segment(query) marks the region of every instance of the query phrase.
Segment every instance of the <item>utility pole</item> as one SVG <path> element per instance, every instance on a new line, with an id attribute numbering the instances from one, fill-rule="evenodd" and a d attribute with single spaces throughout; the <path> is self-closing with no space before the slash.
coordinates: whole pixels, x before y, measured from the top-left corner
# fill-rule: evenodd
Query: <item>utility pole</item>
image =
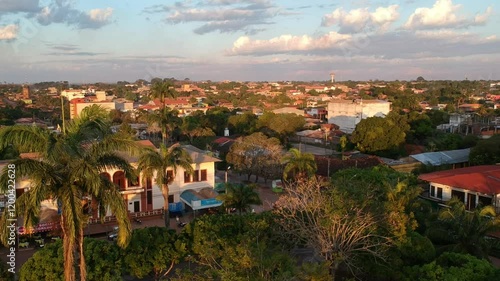
<path id="1" fill-rule="evenodd" d="M 62 114 L 61 112 L 62 126 L 62 131 L 63 135 L 64 135 L 66 131 L 65 128 L 65 121 L 64 106 L 64 102 L 62 94 L 62 91 L 60 91 L 61 106 L 61 110 Z"/>

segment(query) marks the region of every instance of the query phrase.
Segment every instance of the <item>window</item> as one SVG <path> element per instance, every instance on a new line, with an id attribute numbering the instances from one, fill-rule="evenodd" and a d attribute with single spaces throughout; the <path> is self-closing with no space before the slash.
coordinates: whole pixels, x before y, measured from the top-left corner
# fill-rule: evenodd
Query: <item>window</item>
<path id="1" fill-rule="evenodd" d="M 201 174 L 200 179 L 202 181 L 207 181 L 207 170 L 205 169 L 206 170 L 201 170 Z"/>
<path id="2" fill-rule="evenodd" d="M 193 174 L 193 182 L 197 182 L 201 181 L 199 179 L 199 170 L 195 170 Z"/>
<path id="3" fill-rule="evenodd" d="M 173 182 L 174 177 L 173 170 L 167 170 L 167 181 L 169 184 L 172 180 Z"/>
<path id="4" fill-rule="evenodd" d="M 151 178 L 147 178 L 146 181 L 146 188 L 147 190 L 151 190 L 152 188 L 152 180 Z"/>
<path id="5" fill-rule="evenodd" d="M 128 186 L 130 187 L 135 186 L 139 186 L 139 177 L 135 178 L 134 180 L 130 180 L 126 181 L 128 182 Z"/>
<path id="6" fill-rule="evenodd" d="M 189 173 L 188 172 L 184 172 L 184 183 L 190 183 L 191 181 L 191 177 Z"/>
<path id="7" fill-rule="evenodd" d="M 435 186 L 432 186 L 431 184 L 430 189 L 430 196 L 435 197 Z"/>
<path id="8" fill-rule="evenodd" d="M 443 198 L 442 195 L 443 189 L 441 188 L 437 188 L 437 198 L 442 199 Z"/>
<path id="9" fill-rule="evenodd" d="M 148 205 L 152 204 L 152 190 L 148 190 L 147 193 L 147 203 Z"/>

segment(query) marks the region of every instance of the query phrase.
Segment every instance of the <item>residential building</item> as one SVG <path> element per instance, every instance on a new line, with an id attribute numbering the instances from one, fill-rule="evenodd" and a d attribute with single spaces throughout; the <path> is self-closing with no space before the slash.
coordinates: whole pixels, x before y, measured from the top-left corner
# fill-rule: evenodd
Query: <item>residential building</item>
<path id="1" fill-rule="evenodd" d="M 483 205 L 493 205 L 499 213 L 500 209 L 500 165 L 485 165 L 481 166 L 475 166 L 457 169 L 441 171 L 420 175 L 419 179 L 428 182 L 429 186 L 426 195 L 427 198 L 438 202 L 445 202 L 455 197 L 462 201 L 468 210 L 476 208 L 479 204 Z"/>
<path id="2" fill-rule="evenodd" d="M 94 102 L 90 102 L 86 99 L 78 98 L 79 99 L 74 99 L 70 101 L 70 118 L 73 119 L 80 115 L 82 110 L 87 107 L 94 105 L 97 105 L 107 110 L 115 110 L 126 111 L 133 110 L 133 102 L 123 102 L 121 103 L 112 101 Z"/>
<path id="3" fill-rule="evenodd" d="M 359 122 L 363 119 L 371 117 L 384 117 L 391 111 L 391 103 L 383 100 L 367 100 L 356 99 L 352 100 L 333 100 L 328 103 L 328 123 L 338 125 L 340 130 L 346 133 L 352 133 Z"/>
<path id="4" fill-rule="evenodd" d="M 84 93 L 86 92 L 82 90 L 78 90 L 70 89 L 68 90 L 63 90 L 60 95 L 64 97 L 70 101 L 74 99 L 82 99 L 85 97 Z"/>
<path id="5" fill-rule="evenodd" d="M 221 202 L 215 199 L 216 193 L 213 192 L 215 184 L 215 163 L 221 161 L 202 150 L 190 145 L 186 145 L 181 147 L 186 150 L 192 158 L 193 162 L 192 167 L 195 173 L 191 174 L 187 173 L 184 169 L 179 167 L 174 175 L 174 170 L 167 170 L 167 176 L 173 179 L 169 186 L 169 203 L 186 205 L 195 210 L 205 208 L 221 206 Z M 100 174 L 114 183 L 119 188 L 129 212 L 135 216 L 145 216 L 153 214 L 161 214 L 164 205 L 164 201 L 161 189 L 153 178 L 145 178 L 141 172 L 135 181 L 128 180 L 124 172 L 116 169 L 107 169 Z M 100 217 L 104 215 L 104 221 L 110 221 L 114 218 L 108 209 L 107 214 L 100 214 L 97 202 L 88 196 L 82 199 L 91 212 L 90 223 L 98 223 Z M 16 191 L 17 197 L 29 190 L 29 180 L 18 180 L 16 183 Z M 56 201 L 47 199 L 42 204 L 43 208 L 52 212 L 57 212 L 58 209 Z M 129 161 L 131 165 L 137 168 L 137 157 L 122 155 Z M 138 141 L 141 145 L 156 149 L 152 143 L 148 140 Z M 38 154 L 34 153 L 28 153 L 21 156 L 25 158 L 39 158 Z M 9 161 L 0 161 L 0 170 L 7 166 Z M 0 196 L 0 200 L 6 196 Z"/>

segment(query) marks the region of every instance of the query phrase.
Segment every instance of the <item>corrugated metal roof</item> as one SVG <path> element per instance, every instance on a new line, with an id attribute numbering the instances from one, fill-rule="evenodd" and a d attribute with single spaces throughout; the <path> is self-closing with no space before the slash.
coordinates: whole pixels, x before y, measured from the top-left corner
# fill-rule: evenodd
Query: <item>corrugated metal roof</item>
<path id="1" fill-rule="evenodd" d="M 453 164 L 467 162 L 469 161 L 470 148 L 465 149 L 434 152 L 430 152 L 412 155 L 410 156 L 423 164 L 428 165 L 437 166 L 447 164 Z"/>

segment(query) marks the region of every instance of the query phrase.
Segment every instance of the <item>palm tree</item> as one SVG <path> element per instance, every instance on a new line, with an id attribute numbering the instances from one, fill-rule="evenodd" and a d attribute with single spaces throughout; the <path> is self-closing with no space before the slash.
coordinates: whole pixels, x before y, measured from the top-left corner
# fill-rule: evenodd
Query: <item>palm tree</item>
<path id="1" fill-rule="evenodd" d="M 17 159 L 12 162 L 16 168 L 16 177 L 29 179 L 30 183 L 29 190 L 19 197 L 16 205 L 18 213 L 24 217 L 24 227 L 30 227 L 34 225 L 40 215 L 41 202 L 47 199 L 56 200 L 61 209 L 60 224 L 62 232 L 64 263 L 64 279 L 70 281 L 75 280 L 75 250 L 79 255 L 79 272 L 80 280 L 86 280 L 86 271 L 83 253 L 83 231 L 88 220 L 83 207 L 83 197 L 89 195 L 98 200 L 100 205 L 111 209 L 117 220 L 119 227 L 119 236 L 118 243 L 122 248 L 128 244 L 131 228 L 126 207 L 119 191 L 114 184 L 100 175 L 106 168 L 122 169 L 131 179 L 134 171 L 127 161 L 117 154 L 117 151 L 133 151 L 134 142 L 112 134 L 109 123 L 104 121 L 101 116 L 92 115 L 100 110 L 92 108 L 83 111 L 80 118 L 74 120 L 67 125 L 65 131 L 60 134 L 36 127 L 28 126 L 16 126 L 8 127 L 0 131 L 0 148 L 13 143 L 21 152 L 38 152 L 38 159 Z M 8 176 L 5 168 L 0 178 L 1 182 L 6 182 Z M 8 242 L 3 239 L 2 243 Z"/>
<path id="2" fill-rule="evenodd" d="M 157 82 L 152 85 L 151 90 L 151 98 L 155 98 L 159 99 L 161 104 L 161 108 L 158 113 L 157 117 L 149 120 L 151 122 L 156 122 L 161 128 L 163 145 L 167 146 L 168 131 L 169 119 L 172 119 L 168 111 L 169 111 L 165 104 L 165 98 L 169 97 L 174 98 L 176 97 L 176 93 L 174 89 L 174 85 L 166 80 L 161 82 Z"/>
<path id="3" fill-rule="evenodd" d="M 500 230 L 500 216 L 496 215 L 494 207 L 491 205 L 477 208 L 472 211 L 467 211 L 464 203 L 456 198 L 454 198 L 448 202 L 448 208 L 442 209 L 439 213 L 438 219 L 433 228 L 429 229 L 431 235 L 438 235 L 441 237 L 446 237 L 449 241 L 446 247 L 454 251 L 468 253 L 479 258 L 487 258 L 490 244 L 486 236 L 495 231 Z"/>
<path id="4" fill-rule="evenodd" d="M 166 227 L 170 227 L 168 199 L 169 195 L 169 185 L 174 179 L 178 168 L 183 168 L 188 173 L 193 174 L 192 161 L 190 154 L 178 144 L 175 144 L 170 147 L 166 147 L 163 143 L 158 150 L 148 149 L 143 150 L 143 151 L 139 157 L 138 164 L 138 170 L 141 171 L 144 177 L 151 178 L 155 175 L 155 180 L 161 189 L 164 200 L 164 218 Z M 171 168 L 174 173 L 170 174 L 166 171 Z"/>
<path id="5" fill-rule="evenodd" d="M 303 153 L 299 150 L 295 148 L 290 149 L 288 154 L 283 157 L 282 160 L 285 164 L 285 167 L 283 173 L 283 178 L 286 180 L 289 174 L 293 174 L 296 179 L 305 179 L 306 177 L 310 177 L 316 173 L 317 168 L 315 160 L 314 155 L 309 153 Z"/>
<path id="6" fill-rule="evenodd" d="M 165 107 L 163 110 L 158 110 L 147 116 L 147 120 L 150 125 L 155 125 L 160 128 L 162 136 L 162 142 L 166 147 L 169 137 L 169 133 L 173 131 L 181 124 L 182 120 L 178 116 L 178 111 L 169 109 Z"/>
<path id="7" fill-rule="evenodd" d="M 251 209 L 251 205 L 261 205 L 262 202 L 258 193 L 255 185 L 236 185 L 229 183 L 225 183 L 225 193 L 218 196 L 217 199 L 223 202 L 225 208 L 233 208 L 237 210 L 239 214 L 247 211 Z"/>

